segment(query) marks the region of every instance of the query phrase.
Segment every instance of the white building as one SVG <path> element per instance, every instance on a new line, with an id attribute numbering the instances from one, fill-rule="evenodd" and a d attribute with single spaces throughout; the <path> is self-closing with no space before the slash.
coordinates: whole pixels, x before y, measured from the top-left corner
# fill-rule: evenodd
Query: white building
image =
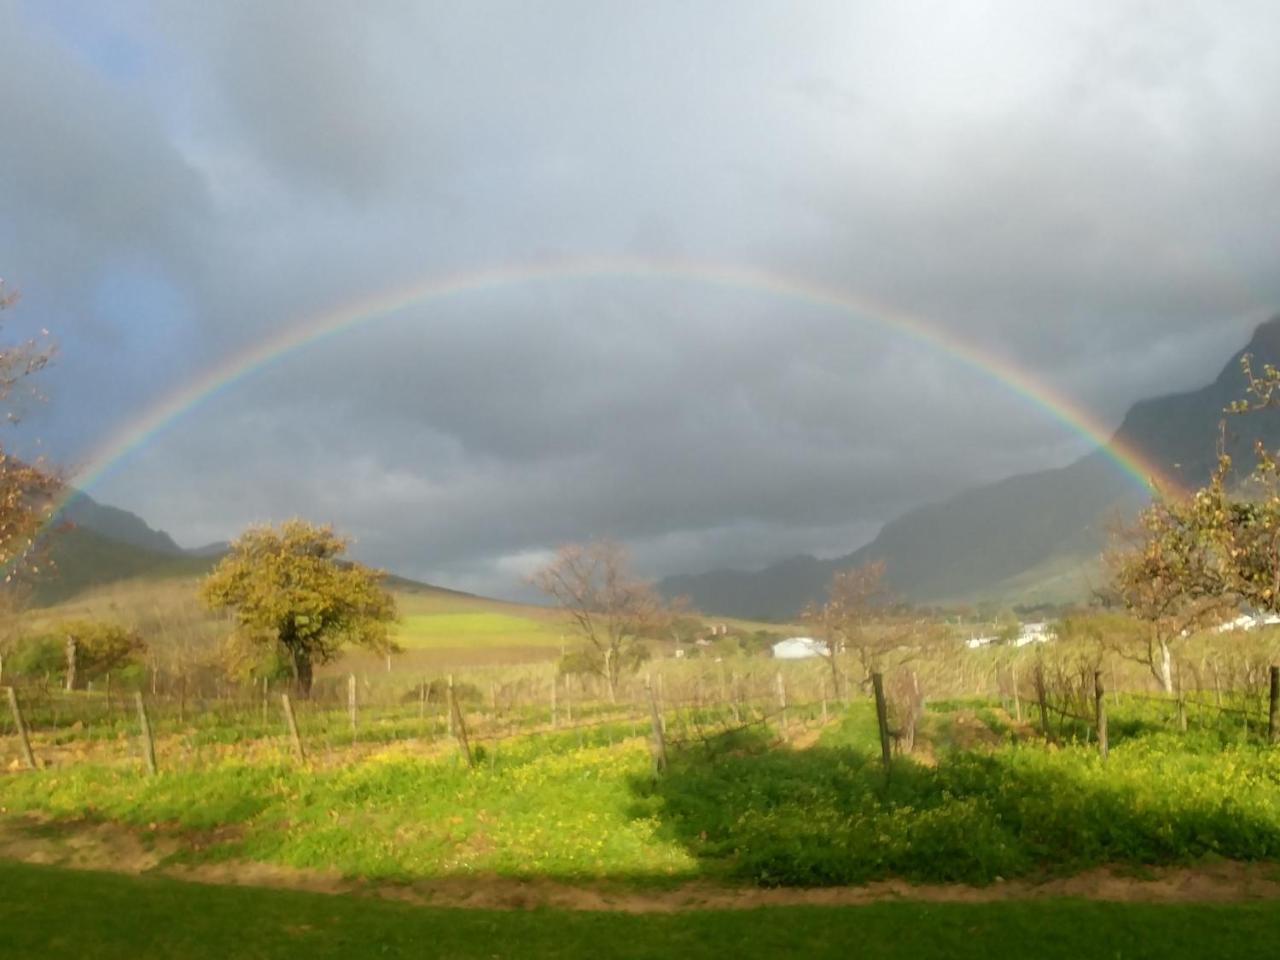
<path id="1" fill-rule="evenodd" d="M 1280 624 L 1280 617 L 1274 614 L 1256 615 L 1243 614 L 1234 619 L 1213 628 L 1218 633 L 1223 633 L 1241 630 L 1248 631 L 1263 626 L 1269 626 Z"/>
<path id="2" fill-rule="evenodd" d="M 1034 643 L 1044 643 L 1054 639 L 1055 634 L 1051 627 L 1045 622 L 1035 622 L 1022 625 L 1015 643 L 1015 647 L 1022 647 Z"/>
<path id="3" fill-rule="evenodd" d="M 773 657 L 779 659 L 803 659 L 828 655 L 828 648 L 826 643 L 810 637 L 792 637 L 774 643 L 771 648 Z"/>

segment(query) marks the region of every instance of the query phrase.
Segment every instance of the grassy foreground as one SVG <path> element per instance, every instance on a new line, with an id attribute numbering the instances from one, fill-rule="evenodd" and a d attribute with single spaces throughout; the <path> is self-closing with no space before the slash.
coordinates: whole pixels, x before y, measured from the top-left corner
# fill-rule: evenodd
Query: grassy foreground
<path id="1" fill-rule="evenodd" d="M 1039 958 L 1241 958 L 1268 955 L 1280 933 L 1280 903 L 1165 906 L 1058 901 L 957 904 L 886 903 L 857 907 L 776 907 L 750 910 L 644 914 L 537 911 L 519 912 L 425 908 L 383 901 L 275 890 L 197 885 L 159 877 L 131 877 L 0 862 L 0 953 L 9 958 L 279 958 L 446 957 L 455 958 L 554 957 L 561 958 L 732 957 L 987 958 L 1033 952 Z"/>
<path id="2" fill-rule="evenodd" d="M 1002 739 L 994 713 L 986 723 L 939 709 L 929 715 L 929 741 L 938 754 L 932 766 L 899 757 L 887 784 L 874 750 L 875 726 L 870 706 L 860 701 L 804 750 L 780 747 L 760 729 L 671 751 L 671 770 L 655 782 L 646 747 L 627 723 L 522 737 L 485 746 L 478 770 L 466 771 L 454 754 L 405 742 L 347 762 L 302 767 L 280 752 L 240 755 L 232 744 L 226 757 L 182 768 L 163 754 L 164 773 L 149 779 L 133 764 L 79 764 L 0 776 L 0 818 L 45 818 L 51 833 L 76 822 L 117 824 L 122 832 L 172 845 L 165 857 L 182 861 L 241 860 L 389 881 L 479 874 L 644 886 L 700 879 L 768 886 L 829 886 L 887 879 L 984 884 L 1003 878 L 1067 875 L 1104 865 L 1134 868 L 1224 860 L 1280 862 L 1280 750 L 1239 739 L 1233 729 L 1198 728 L 1182 736 L 1154 728 L 1138 713 L 1117 712 L 1112 756 L 1104 764 L 1086 744 L 1047 747 L 1036 740 Z M 980 727 L 986 745 L 947 747 Z M 686 734 L 673 715 L 669 731 L 673 739 Z"/>

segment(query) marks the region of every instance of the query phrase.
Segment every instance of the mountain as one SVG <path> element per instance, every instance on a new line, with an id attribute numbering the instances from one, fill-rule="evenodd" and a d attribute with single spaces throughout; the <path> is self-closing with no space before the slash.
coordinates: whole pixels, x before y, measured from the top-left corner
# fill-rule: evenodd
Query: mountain
<path id="1" fill-rule="evenodd" d="M 151 549 L 108 537 L 87 526 L 74 526 L 58 531 L 49 541 L 48 554 L 51 561 L 40 574 L 29 578 L 33 603 L 38 606 L 53 605 L 88 590 L 121 581 L 144 578 L 159 579 L 199 575 L 211 569 L 217 558 L 213 556 L 196 556 L 180 550 L 173 552 Z"/>
<path id="2" fill-rule="evenodd" d="M 1098 575 L 1098 555 L 1105 544 L 1110 519 L 1132 515 L 1148 497 L 1098 449 L 1065 467 L 1016 476 L 962 493 L 944 502 L 919 507 L 886 524 L 874 541 L 849 555 L 832 560 L 796 556 L 756 572 L 725 570 L 666 578 L 658 586 L 666 596 L 686 595 L 701 609 L 723 615 L 780 620 L 792 618 L 808 602 L 821 599 L 832 572 L 879 559 L 885 563 L 887 581 L 898 592 L 914 601 L 936 603 L 988 600 L 1006 603 L 1061 602 L 1084 598 Z M 1198 390 L 1141 401 L 1131 408 L 1114 436 L 1117 444 L 1142 451 L 1146 458 L 1186 487 L 1202 485 L 1214 468 L 1223 409 L 1244 394 L 1239 360 L 1244 352 L 1253 355 L 1257 364 L 1280 363 L 1280 320 L 1280 316 L 1261 325 L 1245 348 L 1235 355 L 1213 382 Z M 1250 464 L 1254 439 L 1280 447 L 1280 416 L 1257 414 L 1229 420 L 1228 449 L 1239 463 Z"/>
<path id="3" fill-rule="evenodd" d="M 55 530 L 46 540 L 49 561 L 40 565 L 42 569 L 24 577 L 31 589 L 33 603 L 41 607 L 57 603 L 89 589 L 124 580 L 143 578 L 158 579 L 196 575 L 209 570 L 221 552 L 210 547 L 194 551 L 183 550 L 167 533 L 152 528 L 143 519 L 128 511 L 99 503 L 81 490 L 72 495 L 60 512 Z"/>
<path id="4" fill-rule="evenodd" d="M 157 553 L 181 556 L 185 552 L 167 533 L 153 529 L 138 516 L 125 510 L 100 504 L 87 494 L 77 491 L 62 508 L 60 518 L 75 527 L 92 531 L 107 539 Z"/>

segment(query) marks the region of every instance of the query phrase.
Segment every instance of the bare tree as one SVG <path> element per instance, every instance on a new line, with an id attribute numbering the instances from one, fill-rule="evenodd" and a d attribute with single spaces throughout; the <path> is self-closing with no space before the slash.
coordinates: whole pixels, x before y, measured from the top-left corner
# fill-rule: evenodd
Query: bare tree
<path id="1" fill-rule="evenodd" d="M 892 661 L 899 666 L 947 636 L 945 627 L 934 619 L 923 615 L 897 600 L 884 582 L 884 565 L 882 560 L 836 572 L 828 588 L 828 600 L 823 604 L 809 607 L 803 616 L 824 639 L 835 694 L 840 697 L 842 684 L 840 655 L 851 651 L 861 668 L 864 683 L 872 673 L 884 670 Z"/>
<path id="2" fill-rule="evenodd" d="M 553 560 L 532 575 L 530 582 L 548 595 L 565 611 L 583 645 L 579 660 L 590 672 L 602 678 L 607 685 L 611 700 L 615 700 L 621 676 L 635 671 L 649 656 L 643 639 L 658 634 L 669 618 L 660 597 L 651 585 L 631 574 L 626 548 L 616 542 L 604 540 L 560 546 Z"/>
<path id="3" fill-rule="evenodd" d="M 1201 516 L 1203 505 L 1198 494 L 1196 498 L 1157 500 L 1144 510 L 1135 525 L 1117 530 L 1118 545 L 1103 556 L 1110 573 L 1110 586 L 1103 596 L 1112 604 L 1121 605 L 1145 627 L 1134 640 L 1123 631 L 1109 631 L 1110 644 L 1117 654 L 1146 666 L 1167 695 L 1175 690 L 1172 666 L 1174 648 L 1193 634 L 1221 620 L 1238 602 L 1223 578 L 1219 554 L 1206 533 Z"/>
<path id="4" fill-rule="evenodd" d="M 832 677 L 833 693 L 839 700 L 842 695 L 842 678 L 839 664 L 841 653 L 851 650 L 856 652 L 865 678 L 872 671 L 879 645 L 879 637 L 872 625 L 889 605 L 889 591 L 883 582 L 884 566 L 882 560 L 835 572 L 828 587 L 828 600 L 820 605 L 810 605 L 801 617 L 820 634 L 826 645 L 826 654 Z"/>

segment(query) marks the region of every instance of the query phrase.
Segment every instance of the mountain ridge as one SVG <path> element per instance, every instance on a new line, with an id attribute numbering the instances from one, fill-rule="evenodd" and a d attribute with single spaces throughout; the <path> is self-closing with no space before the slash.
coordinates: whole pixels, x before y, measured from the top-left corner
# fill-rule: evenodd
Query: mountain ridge
<path id="1" fill-rule="evenodd" d="M 794 617 L 807 603 L 821 600 L 831 575 L 839 569 L 877 560 L 885 562 L 887 581 L 894 590 L 916 602 L 943 603 L 1011 600 L 1011 596 L 1036 594 L 1037 584 L 1026 579 L 1030 570 L 1053 570 L 1057 586 L 1036 597 L 1037 602 L 1065 602 L 1082 598 L 1106 541 L 1109 522 L 1134 513 L 1148 495 L 1115 466 L 1101 447 L 1064 466 L 1008 477 L 911 510 L 888 522 L 873 541 L 843 557 L 823 561 L 809 556 L 791 557 L 758 571 L 715 570 L 700 574 L 672 576 L 660 581 L 659 588 L 666 596 L 688 596 L 697 607 L 720 615 L 782 620 Z M 1136 449 L 1185 487 L 1202 486 L 1216 465 L 1219 428 L 1226 406 L 1245 392 L 1239 364 L 1244 353 L 1252 354 L 1259 363 L 1280 362 L 1280 319 L 1278 315 L 1257 326 L 1247 346 L 1236 352 L 1211 382 L 1199 388 L 1140 400 L 1130 407 L 1114 435 L 1114 441 Z M 1255 417 L 1229 421 L 1226 439 L 1228 452 L 1239 462 L 1247 462 L 1255 439 L 1280 446 L 1280 423 L 1277 418 Z"/>

